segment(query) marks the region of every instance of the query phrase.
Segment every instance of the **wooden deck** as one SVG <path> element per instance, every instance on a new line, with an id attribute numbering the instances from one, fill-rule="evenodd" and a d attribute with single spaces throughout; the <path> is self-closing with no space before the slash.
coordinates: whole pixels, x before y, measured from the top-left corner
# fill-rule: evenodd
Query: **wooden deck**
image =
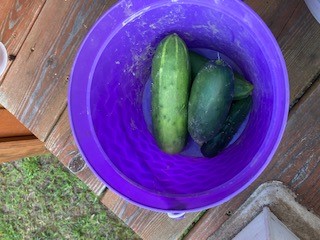
<path id="1" fill-rule="evenodd" d="M 0 7 L 0 41 L 4 43 L 10 56 L 16 56 L 9 64 L 4 75 L 0 76 L 0 103 L 8 110 L 55 154 L 65 166 L 71 166 L 76 175 L 90 187 L 96 194 L 101 195 L 102 202 L 140 235 L 144 239 L 177 239 L 183 237 L 187 239 L 208 239 L 229 217 L 230 213 L 234 212 L 260 184 L 270 180 L 280 180 L 298 194 L 298 201 L 320 216 L 320 75 L 320 26 L 309 12 L 303 0 L 274 0 L 262 1 L 250 0 L 244 1 L 257 12 L 272 30 L 284 54 L 290 78 L 291 110 L 285 134 L 274 158 L 262 175 L 248 188 L 229 202 L 201 213 L 188 214 L 182 221 L 170 220 L 166 215 L 144 210 L 128 203 L 110 191 L 106 191 L 105 187 L 92 173 L 88 167 L 81 168 L 82 160 L 71 133 L 67 110 L 67 89 L 70 70 L 79 45 L 90 28 L 100 15 L 112 6 L 116 1 L 67 0 L 63 1 L 45 0 L 4 0 Z"/>

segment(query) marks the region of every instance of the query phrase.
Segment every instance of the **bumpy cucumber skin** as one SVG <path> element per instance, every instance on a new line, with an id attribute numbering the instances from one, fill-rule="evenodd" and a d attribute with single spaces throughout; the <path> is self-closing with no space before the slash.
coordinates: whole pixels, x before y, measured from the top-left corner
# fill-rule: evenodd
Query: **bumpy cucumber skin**
<path id="1" fill-rule="evenodd" d="M 230 111 L 226 120 L 223 126 L 218 134 L 214 138 L 207 142 L 202 145 L 201 151 L 204 156 L 209 158 L 213 157 L 217 155 L 229 144 L 233 137 L 237 132 L 249 113 L 252 106 L 252 97 L 248 96 L 247 98 L 236 101 L 233 102 L 231 106 Z"/>
<path id="2" fill-rule="evenodd" d="M 187 48 L 183 40 L 176 34 L 171 34 L 161 41 L 156 50 L 152 64 L 152 110 L 153 132 L 158 145 L 164 152 L 171 154 L 179 153 L 185 146 L 188 132 L 187 131 L 188 101 L 190 89 L 190 66 L 188 52 Z"/>
<path id="3" fill-rule="evenodd" d="M 247 97 L 252 94 L 253 88 L 254 88 L 252 84 L 246 80 L 243 76 L 238 73 L 234 72 L 234 96 L 233 100 L 239 100 Z M 211 60 L 191 50 L 189 50 L 190 63 L 191 67 L 191 72 L 192 78 L 195 78 L 197 74 L 206 63 L 210 61 Z"/>
<path id="4" fill-rule="evenodd" d="M 195 142 L 201 145 L 214 137 L 220 130 L 228 114 L 233 97 L 234 85 L 234 76 L 231 68 L 221 61 L 207 63 L 200 71 L 197 75 L 192 86 L 189 100 L 188 113 L 188 129 L 191 136 Z"/>

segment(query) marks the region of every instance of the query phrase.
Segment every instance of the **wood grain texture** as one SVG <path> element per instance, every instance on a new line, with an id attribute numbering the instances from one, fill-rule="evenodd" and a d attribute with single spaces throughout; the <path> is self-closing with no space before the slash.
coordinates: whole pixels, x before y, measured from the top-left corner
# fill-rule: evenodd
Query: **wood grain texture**
<path id="1" fill-rule="evenodd" d="M 27 136 L 22 136 L 12 137 L 0 138 L 0 142 L 5 142 L 14 141 L 27 140 L 31 140 L 37 138 L 33 135 L 29 135 Z"/>
<path id="2" fill-rule="evenodd" d="M 214 233 L 228 219 L 227 212 L 235 212 L 259 185 L 270 180 L 277 180 L 281 181 L 295 192 L 298 196 L 297 200 L 315 214 L 320 215 L 320 150 L 319 146 L 320 142 L 320 107 L 320 79 L 318 79 L 307 93 L 293 109 L 290 113 L 289 119 L 285 133 L 281 143 L 273 159 L 267 168 L 259 178 L 244 191 L 230 201 L 218 207 L 210 209 L 200 220 L 185 239 L 206 239 Z"/>
<path id="3" fill-rule="evenodd" d="M 28 34 L 43 6 L 46 1 L 44 0 L 2 0 L 0 6 L 0 41 L 5 45 L 9 55 L 17 55 L 20 49 Z M 0 85 L 5 75 L 5 74 L 0 77 Z M 8 62 L 7 71 L 10 66 L 12 62 Z"/>
<path id="4" fill-rule="evenodd" d="M 5 109 L 3 108 L 2 110 L 0 107 L 0 138 L 9 137 L 21 136 L 32 135 L 32 133 L 24 126 L 10 113 Z"/>
<path id="5" fill-rule="evenodd" d="M 272 0 L 264 1 L 246 0 L 245 2 L 254 10 L 255 10 L 266 23 L 275 36 L 283 53 L 287 66 L 290 82 L 290 100 L 293 104 L 299 99 L 320 73 L 320 46 L 319 42 L 320 36 L 320 25 L 314 18 L 305 4 L 304 0 Z"/>
<path id="6" fill-rule="evenodd" d="M 27 138 L 23 139 L 18 137 L 17 139 L 12 139 L 14 138 L 7 139 L 3 138 L 0 142 L 0 163 L 7 162 L 19 159 L 30 156 L 39 155 L 45 154 L 50 152 L 45 148 L 45 147 L 43 142 L 34 137 L 32 138 Z M 10 141 L 5 141 L 8 140 Z"/>
<path id="7" fill-rule="evenodd" d="M 194 213 L 188 214 L 183 220 L 178 220 L 170 219 L 167 214 L 162 213 L 158 213 L 148 210 L 140 208 L 129 203 L 109 190 L 101 200 L 104 205 L 111 210 L 121 219 L 137 233 L 142 239 L 147 240 L 174 240 L 179 238 L 194 220 L 197 217 L 198 213 Z"/>
<path id="8" fill-rule="evenodd" d="M 70 127 L 67 110 L 65 109 L 58 123 L 55 127 L 53 131 L 50 135 L 45 144 L 48 149 L 68 168 L 70 162 L 73 158 L 77 158 L 80 154 L 75 144 L 74 139 L 71 132 Z M 105 185 L 94 175 L 90 169 L 86 165 L 86 167 L 76 174 L 95 194 L 100 195 L 105 189 Z"/>
<path id="9" fill-rule="evenodd" d="M 81 42 L 91 26 L 103 12 L 111 6 L 115 1 L 71 0 L 67 1 L 47 1 L 37 19 L 22 47 L 17 58 L 13 63 L 4 80 L 0 88 L 0 102 L 11 112 L 29 129 L 41 140 L 45 140 L 64 109 L 67 101 L 67 90 L 68 76 L 76 53 L 79 47 Z"/>
<path id="10" fill-rule="evenodd" d="M 292 103 L 295 103 L 304 93 L 314 81 L 316 77 L 320 74 L 320 46 L 319 42 L 320 36 L 320 24 L 315 19 L 310 12 L 303 0 L 300 0 L 298 5 L 282 32 L 277 39 L 278 41 L 286 61 L 290 82 L 290 92 L 291 96 L 290 99 Z"/>
<path id="11" fill-rule="evenodd" d="M 263 0 L 259 1 L 253 0 L 245 0 L 244 2 L 250 6 L 263 20 L 268 26 L 276 38 L 280 35 L 282 31 L 285 27 L 289 19 L 298 6 L 300 1 L 302 0 Z"/>

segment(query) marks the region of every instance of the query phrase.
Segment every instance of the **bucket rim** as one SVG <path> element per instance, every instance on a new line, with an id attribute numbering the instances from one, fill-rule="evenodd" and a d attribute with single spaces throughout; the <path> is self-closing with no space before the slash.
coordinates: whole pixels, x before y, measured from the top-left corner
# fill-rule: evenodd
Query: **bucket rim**
<path id="1" fill-rule="evenodd" d="M 93 26 L 83 41 L 79 49 L 74 61 L 71 73 L 68 92 L 68 100 L 69 104 L 68 111 L 71 129 L 77 146 L 88 166 L 102 182 L 115 192 L 130 202 L 141 207 L 159 212 L 172 213 L 176 213 L 200 211 L 206 209 L 219 205 L 229 200 L 247 188 L 262 172 L 270 162 L 279 144 L 285 129 L 289 108 L 289 86 L 288 75 L 285 62 L 279 46 L 270 30 L 256 13 L 248 6 L 240 1 L 236 0 L 232 4 L 239 4 L 239 6 L 244 7 L 247 12 L 254 17 L 257 22 L 263 29 L 270 40 L 274 48 L 283 72 L 284 88 L 285 99 L 283 105 L 284 112 L 279 112 L 277 117 L 282 120 L 277 129 L 278 133 L 274 141 L 272 148 L 268 149 L 269 155 L 264 164 L 249 180 L 242 179 L 243 185 L 237 190 L 225 197 L 211 204 L 204 206 L 185 209 L 167 209 L 165 203 L 160 206 L 150 204 L 151 199 L 164 198 L 162 195 L 156 195 L 142 190 L 138 193 L 145 195 L 146 202 L 141 202 L 137 201 L 123 193 L 123 189 L 119 190 L 118 188 L 114 187 L 114 183 L 111 183 L 100 176 L 98 167 L 93 165 L 93 162 L 88 159 L 92 156 L 93 152 L 88 150 L 87 143 L 92 141 L 84 140 L 84 135 L 79 132 L 79 123 L 76 124 L 77 121 L 81 121 L 81 125 L 85 123 L 81 128 L 89 127 L 88 120 L 87 109 L 85 112 L 85 117 L 80 117 L 80 113 L 75 113 L 72 96 L 79 90 L 74 88 L 77 85 L 76 72 L 79 68 L 79 59 L 88 46 L 88 43 L 102 21 L 110 14 L 120 14 L 122 18 L 118 20 L 118 24 L 109 30 L 115 33 L 121 28 L 121 24 L 127 20 L 128 16 L 122 12 L 116 13 L 126 1 L 121 1 L 116 4 L 100 17 L 100 18 Z M 164 4 L 196 4 L 212 8 L 213 4 L 206 1 L 169 1 L 171 0 L 159 1 L 153 0 L 146 3 L 138 0 L 136 1 L 129 1 L 138 9 L 143 9 L 162 6 Z M 122 180 L 120 175 L 114 182 L 120 182 L 126 185 L 126 191 L 135 191 L 137 187 L 126 181 Z M 92 75 L 94 70 L 93 66 L 85 70 L 87 75 Z M 114 169 L 109 169 L 110 173 L 118 175 Z M 97 145 L 95 150 L 102 151 Z M 86 99 L 86 106 L 87 108 L 88 99 Z M 236 177 L 241 176 L 241 171 Z M 203 196 L 208 197 L 205 193 Z M 88 97 L 87 93 L 83 93 Z M 196 198 L 202 197 L 198 195 Z M 90 136 L 94 139 L 94 136 Z M 265 143 L 260 147 L 263 147 Z"/>

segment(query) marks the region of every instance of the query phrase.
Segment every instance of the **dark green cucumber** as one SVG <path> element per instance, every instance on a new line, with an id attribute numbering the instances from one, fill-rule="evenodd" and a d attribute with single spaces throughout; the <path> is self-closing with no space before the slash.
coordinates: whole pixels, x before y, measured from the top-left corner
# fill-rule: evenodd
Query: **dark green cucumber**
<path id="1" fill-rule="evenodd" d="M 202 154 L 206 157 L 213 157 L 220 153 L 230 142 L 239 129 L 243 122 L 246 118 L 251 108 L 252 104 L 252 97 L 248 96 L 247 98 L 236 101 L 233 102 L 231 106 L 230 111 L 226 120 L 223 126 L 218 134 L 214 138 L 207 142 L 202 145 L 201 150 Z"/>
<path id="2" fill-rule="evenodd" d="M 244 77 L 238 73 L 234 72 L 234 99 L 232 100 L 239 100 L 245 98 L 251 94 L 253 90 L 253 86 L 251 83 L 244 79 Z M 200 70 L 206 63 L 210 61 L 211 60 L 193 51 L 189 50 L 190 63 L 191 67 L 191 74 L 192 78 L 195 78 L 197 74 Z"/>
<path id="3" fill-rule="evenodd" d="M 201 145 L 205 142 L 209 141 L 212 137 L 216 135 L 222 126 L 228 114 L 233 97 L 234 85 L 234 76 L 231 68 L 222 61 L 219 60 L 215 62 L 209 62 L 200 70 L 195 79 L 192 86 L 189 100 L 188 113 L 188 129 L 191 136 L 195 142 Z"/>
<path id="4" fill-rule="evenodd" d="M 152 112 L 153 132 L 158 145 L 163 151 L 172 154 L 180 152 L 185 147 L 187 136 L 187 114 L 188 100 L 190 88 L 190 68 L 188 52 L 187 48 L 183 40 L 176 34 L 172 34 L 163 39 L 158 46 L 152 62 Z"/>
<path id="5" fill-rule="evenodd" d="M 252 94 L 253 88 L 254 88 L 252 84 L 247 81 L 243 76 L 236 72 L 234 72 L 234 80 L 235 78 L 234 87 L 234 96 L 233 100 L 238 100 L 246 98 L 250 95 Z"/>
<path id="6" fill-rule="evenodd" d="M 193 51 L 189 50 L 190 65 L 191 69 L 191 75 L 192 79 L 194 79 L 202 67 L 209 61 L 210 61 L 209 59 Z"/>

